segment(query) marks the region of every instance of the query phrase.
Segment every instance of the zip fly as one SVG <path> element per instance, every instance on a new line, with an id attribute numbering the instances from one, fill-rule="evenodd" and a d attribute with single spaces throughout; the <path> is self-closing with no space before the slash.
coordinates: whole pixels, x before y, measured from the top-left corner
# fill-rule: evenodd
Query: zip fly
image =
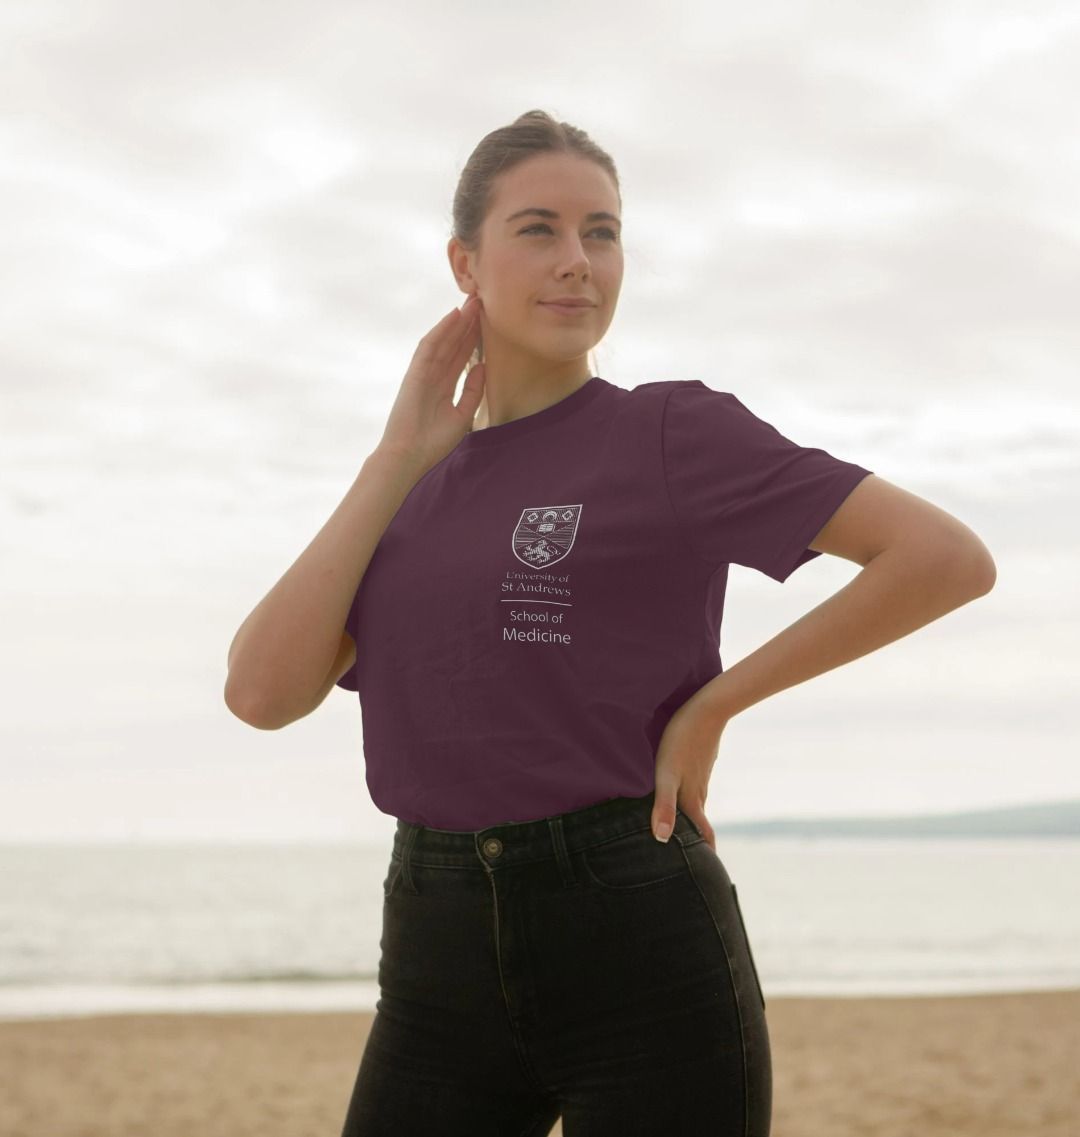
<path id="1" fill-rule="evenodd" d="M 509 1017 L 513 1026 L 513 1010 L 503 974 L 499 928 L 499 909 L 497 891 L 495 883 L 493 869 L 485 862 L 484 867 L 491 885 L 494 909 L 494 926 L 496 961 L 499 974 L 501 988 Z"/>

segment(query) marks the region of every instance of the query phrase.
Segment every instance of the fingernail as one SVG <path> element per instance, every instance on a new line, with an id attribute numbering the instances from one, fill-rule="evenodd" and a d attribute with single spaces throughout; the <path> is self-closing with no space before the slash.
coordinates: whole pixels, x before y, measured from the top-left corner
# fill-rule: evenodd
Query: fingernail
<path id="1" fill-rule="evenodd" d="M 655 833 L 657 840 L 665 843 L 669 840 L 671 832 L 671 825 L 665 822 L 657 825 Z"/>

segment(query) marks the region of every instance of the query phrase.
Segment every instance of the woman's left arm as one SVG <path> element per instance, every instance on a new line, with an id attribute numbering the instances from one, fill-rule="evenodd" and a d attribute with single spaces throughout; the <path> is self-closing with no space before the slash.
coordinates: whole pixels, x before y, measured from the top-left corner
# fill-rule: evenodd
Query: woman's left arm
<path id="1" fill-rule="evenodd" d="M 657 754 L 656 800 L 652 820 L 653 830 L 662 840 L 661 824 L 674 825 L 676 804 L 697 823 L 715 850 L 715 839 L 704 812 L 705 796 L 723 728 L 733 716 L 769 696 L 871 652 L 910 633 L 993 589 L 997 568 L 988 550 L 975 533 L 945 510 L 870 473 L 852 491 L 808 547 L 862 564 L 862 569 L 847 585 L 701 688 L 679 708 L 667 726 Z"/>

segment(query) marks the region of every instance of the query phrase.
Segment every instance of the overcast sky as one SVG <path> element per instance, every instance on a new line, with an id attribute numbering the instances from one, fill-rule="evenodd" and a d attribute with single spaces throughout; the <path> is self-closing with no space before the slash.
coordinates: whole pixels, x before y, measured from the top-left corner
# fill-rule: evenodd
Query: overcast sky
<path id="1" fill-rule="evenodd" d="M 488 5 L 25 0 L 0 7 L 0 154 L 2 671 L 5 710 L 0 720 L 0 839 L 386 839 L 394 825 L 367 797 L 356 695 L 334 690 L 318 712 L 279 732 L 259 732 L 232 717 L 222 701 L 227 649 L 237 626 L 324 524 L 375 443 L 418 339 L 460 299 L 446 260 L 453 192 L 462 166 L 481 136 L 535 107 L 583 128 L 614 157 L 622 181 L 625 275 L 618 313 L 595 355 L 598 373 L 623 388 L 658 379 L 696 379 L 733 394 L 791 438 L 861 464 L 952 512 L 983 537 L 999 567 L 993 592 L 895 644 L 751 707 L 725 730 L 706 808 L 714 822 L 769 816 L 941 811 L 1079 796 L 1076 635 L 1080 324 L 1080 10 L 1074 2 L 757 3 Z M 722 642 L 728 667 L 851 579 L 855 565 L 822 556 L 782 584 L 733 566 Z"/>

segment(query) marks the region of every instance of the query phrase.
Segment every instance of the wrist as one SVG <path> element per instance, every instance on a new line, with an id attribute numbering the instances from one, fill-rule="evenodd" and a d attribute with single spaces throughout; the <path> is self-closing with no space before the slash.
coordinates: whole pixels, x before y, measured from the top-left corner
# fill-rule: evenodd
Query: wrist
<path id="1" fill-rule="evenodd" d="M 418 451 L 400 446 L 381 442 L 369 453 L 363 464 L 379 469 L 389 475 L 416 479 L 428 469 L 430 464 Z"/>
<path id="2" fill-rule="evenodd" d="M 699 705 L 700 712 L 720 728 L 743 709 L 737 702 L 732 684 L 728 681 L 726 672 L 721 672 L 699 689 L 693 698 Z"/>

